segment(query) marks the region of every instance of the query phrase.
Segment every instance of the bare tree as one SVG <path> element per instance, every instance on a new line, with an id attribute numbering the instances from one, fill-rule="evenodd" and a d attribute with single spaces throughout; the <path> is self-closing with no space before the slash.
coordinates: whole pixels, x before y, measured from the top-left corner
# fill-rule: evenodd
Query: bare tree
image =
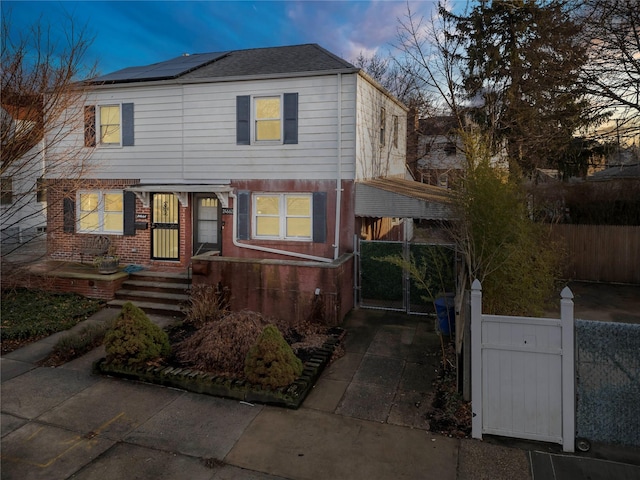
<path id="1" fill-rule="evenodd" d="M 92 40 L 85 27 L 78 29 L 72 17 L 68 17 L 63 38 L 56 40 L 52 27 L 40 19 L 29 29 L 18 33 L 11 29 L 10 13 L 3 12 L 1 63 L 2 112 L 0 129 L 1 149 L 2 206 L 0 212 L 0 223 L 4 238 L 2 253 L 3 277 L 35 257 L 21 255 L 33 242 L 41 245 L 46 233 L 44 228 L 19 236 L 25 225 L 42 225 L 46 218 L 46 197 L 56 186 L 46 180 L 52 178 L 79 179 L 87 173 L 87 160 L 92 150 L 70 141 L 70 133 L 83 128 L 84 121 L 82 105 L 86 86 L 80 79 L 94 76 L 95 67 L 88 67 L 83 62 Z M 41 257 L 47 252 L 39 251 Z"/>
<path id="2" fill-rule="evenodd" d="M 412 84 L 421 91 L 419 95 L 423 98 L 429 98 L 433 107 L 428 114 L 452 114 L 457 115 L 460 110 L 460 73 L 461 44 L 460 39 L 453 35 L 455 26 L 449 17 L 442 14 L 446 12 L 444 7 L 439 5 L 438 10 L 428 18 L 416 15 L 407 4 L 407 12 L 404 18 L 398 20 L 397 42 L 396 47 L 401 53 L 396 63 L 399 70 L 410 79 Z"/>
<path id="3" fill-rule="evenodd" d="M 390 56 L 384 57 L 378 54 L 374 54 L 368 57 L 361 53 L 355 61 L 354 65 L 362 69 L 373 79 L 408 107 L 414 110 L 421 116 L 425 116 L 433 112 L 433 100 L 428 94 L 421 84 L 419 79 L 413 74 L 412 70 L 403 66 L 404 60 Z"/>
<path id="4" fill-rule="evenodd" d="M 611 112 L 616 121 L 615 127 L 603 130 L 621 144 L 640 143 L 640 123 L 640 8 L 636 0 L 587 0 L 581 10 L 584 40 L 588 45 L 588 60 L 582 71 L 582 84 L 586 92 L 593 100 L 594 109 Z"/>

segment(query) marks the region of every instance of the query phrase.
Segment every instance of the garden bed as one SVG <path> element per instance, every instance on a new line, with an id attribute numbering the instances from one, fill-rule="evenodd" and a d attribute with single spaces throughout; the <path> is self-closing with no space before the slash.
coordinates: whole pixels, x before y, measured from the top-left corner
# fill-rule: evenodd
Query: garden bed
<path id="1" fill-rule="evenodd" d="M 235 379 L 228 376 L 214 374 L 180 366 L 164 365 L 153 365 L 134 367 L 119 365 L 108 364 L 105 358 L 96 361 L 93 366 L 94 373 L 101 374 L 159 385 L 181 389 L 191 392 L 233 399 L 251 403 L 258 403 L 295 409 L 299 408 L 326 366 L 331 360 L 344 335 L 344 330 L 337 328 L 333 328 L 321 347 L 310 349 L 307 355 L 301 355 L 309 358 L 304 361 L 304 368 L 301 376 L 288 386 L 276 389 L 270 389 L 257 385 L 253 385 L 242 379 Z"/>

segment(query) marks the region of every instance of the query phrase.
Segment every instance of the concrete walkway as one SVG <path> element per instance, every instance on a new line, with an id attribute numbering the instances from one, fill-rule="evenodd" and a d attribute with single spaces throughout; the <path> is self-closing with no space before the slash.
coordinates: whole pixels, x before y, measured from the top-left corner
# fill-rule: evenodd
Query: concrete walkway
<path id="1" fill-rule="evenodd" d="M 434 350 L 439 348 L 430 319 L 356 309 L 347 320 L 346 354 L 327 368 L 301 409 L 295 411 L 256 405 L 106 377 L 93 376 L 90 372 L 91 363 L 105 354 L 102 348 L 58 368 L 40 368 L 35 364 L 47 355 L 61 333 L 2 357 L 2 451 L 1 478 L 7 480 L 54 479 L 246 479 L 250 480 L 301 479 L 436 479 L 440 480 L 531 479 L 531 455 L 527 450 L 484 441 L 454 439 L 428 432 L 423 412 L 438 362 Z M 118 313 L 112 310 L 103 310 L 87 321 L 102 322 Z M 154 321 L 162 324 L 168 319 L 151 316 Z M 637 476 L 619 478 L 640 478 L 639 469 L 630 471 Z M 555 476 L 560 480 L 582 478 Z"/>

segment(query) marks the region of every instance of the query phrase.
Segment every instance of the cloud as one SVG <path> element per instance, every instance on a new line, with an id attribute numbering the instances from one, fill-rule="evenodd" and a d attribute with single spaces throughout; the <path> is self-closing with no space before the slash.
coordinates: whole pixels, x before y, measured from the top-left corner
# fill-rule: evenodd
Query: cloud
<path id="1" fill-rule="evenodd" d="M 368 56 L 378 53 L 385 54 L 391 50 L 396 37 L 399 20 L 407 15 L 407 4 L 405 0 L 376 0 L 374 1 L 305 1 L 287 2 L 287 15 L 301 35 L 308 35 L 324 47 L 347 60 L 354 61 L 361 53 Z M 411 2 L 412 11 L 430 11 L 435 2 Z"/>

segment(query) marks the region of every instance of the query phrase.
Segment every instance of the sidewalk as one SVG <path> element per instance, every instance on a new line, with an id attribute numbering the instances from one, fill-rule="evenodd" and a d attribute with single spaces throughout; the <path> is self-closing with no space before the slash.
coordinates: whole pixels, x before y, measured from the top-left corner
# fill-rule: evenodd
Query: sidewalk
<path id="1" fill-rule="evenodd" d="M 420 402 L 434 374 L 434 334 L 426 318 L 357 309 L 347 320 L 346 354 L 325 370 L 316 387 L 298 411 L 249 404 L 150 385 L 90 375 L 91 363 L 105 354 L 102 347 L 59 368 L 42 368 L 35 365 L 51 348 L 61 333 L 2 357 L 2 479 L 126 479 L 246 479 L 253 480 L 352 479 L 436 479 L 440 480 L 531 479 L 530 455 L 526 450 L 484 441 L 454 439 L 425 431 Z M 101 322 L 118 312 L 104 309 L 87 321 Z M 149 316 L 159 324 L 168 321 L 164 317 Z"/>

